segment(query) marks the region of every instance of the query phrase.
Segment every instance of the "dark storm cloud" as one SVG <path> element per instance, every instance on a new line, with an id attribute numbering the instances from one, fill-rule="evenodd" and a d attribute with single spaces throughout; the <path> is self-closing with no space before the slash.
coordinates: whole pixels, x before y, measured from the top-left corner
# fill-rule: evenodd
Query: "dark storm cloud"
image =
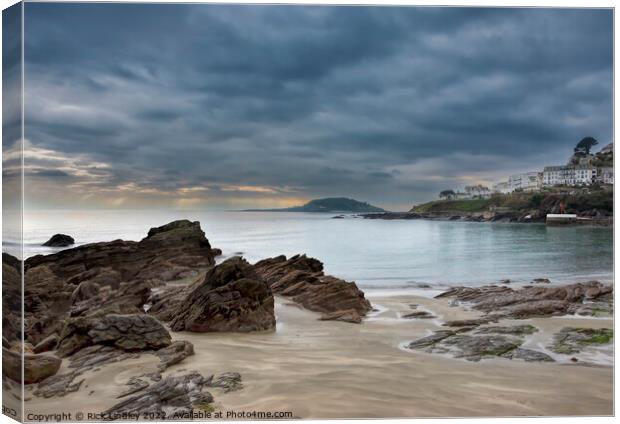
<path id="1" fill-rule="evenodd" d="M 156 192 L 207 188 L 212 193 L 308 197 L 345 195 L 387 205 L 403 205 L 432 197 L 438 190 L 475 181 L 493 181 L 518 170 L 527 171 L 566 161 L 574 143 L 587 134 L 595 136 L 604 145 L 612 140 L 612 14 L 611 10 L 415 8 L 89 4 L 26 4 L 26 80 L 27 138 L 34 145 L 63 154 L 91 158 L 108 166 L 103 188 Z"/>

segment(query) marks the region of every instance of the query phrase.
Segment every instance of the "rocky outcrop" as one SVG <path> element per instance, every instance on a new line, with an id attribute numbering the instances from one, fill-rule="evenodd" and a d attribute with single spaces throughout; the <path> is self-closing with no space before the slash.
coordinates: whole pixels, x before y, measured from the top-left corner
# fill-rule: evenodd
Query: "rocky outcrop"
<path id="1" fill-rule="evenodd" d="M 75 244 L 74 239 L 70 236 L 63 234 L 54 234 L 49 240 L 42 244 L 42 246 L 53 247 L 66 247 Z"/>
<path id="2" fill-rule="evenodd" d="M 114 314 L 134 314 L 143 312 L 142 307 L 151 294 L 151 289 L 167 281 L 191 277 L 214 264 L 214 251 L 201 228 L 199 223 L 182 220 L 151 229 L 146 237 L 139 242 L 117 240 L 110 242 L 88 244 L 49 255 L 31 257 L 25 261 L 25 287 L 24 300 L 26 337 L 29 342 L 36 344 L 52 334 L 59 334 L 67 317 Z M 3 265 L 9 266 L 9 261 L 3 259 Z"/>
<path id="3" fill-rule="evenodd" d="M 534 317 L 569 314 L 592 315 L 596 312 L 603 310 L 612 312 L 613 288 L 609 285 L 604 285 L 595 281 L 572 284 L 561 286 L 529 286 L 517 289 L 513 289 L 505 286 L 463 287 L 457 287 L 449 290 L 437 296 L 437 298 L 453 298 L 461 302 L 467 302 L 471 304 L 472 308 L 489 314 L 520 319 Z"/>
<path id="4" fill-rule="evenodd" d="M 50 377 L 57 373 L 61 365 L 61 359 L 53 355 L 45 354 L 33 354 L 25 353 L 23 356 L 23 380 L 24 384 L 28 384 L 37 383 Z M 21 352 L 17 352 L 3 348 L 2 353 L 3 374 L 15 382 L 22 382 L 22 356 Z"/>
<path id="5" fill-rule="evenodd" d="M 22 264 L 20 260 L 10 254 L 2 253 L 2 289 L 3 293 L 2 300 L 2 337 L 9 342 L 20 340 L 22 336 L 22 324 L 21 320 L 22 300 L 22 285 L 21 272 Z"/>
<path id="6" fill-rule="evenodd" d="M 297 255 L 287 259 L 284 255 L 256 262 L 255 267 L 258 274 L 271 288 L 274 293 L 291 298 L 295 302 L 312 311 L 323 313 L 322 319 L 328 319 L 359 323 L 363 317 L 372 309 L 370 302 L 364 297 L 364 293 L 358 289 L 355 283 L 346 281 L 324 274 L 322 263 L 316 259 L 310 258 L 305 255 Z"/>
<path id="7" fill-rule="evenodd" d="M 109 364 L 129 359 L 133 359 L 142 354 L 152 354 L 159 358 L 160 362 L 155 372 L 148 373 L 134 378 L 143 381 L 147 379 L 154 382 L 162 380 L 161 373 L 169 367 L 179 363 L 189 356 L 194 355 L 194 349 L 192 343 L 185 341 L 176 341 L 168 346 L 157 350 L 146 350 L 138 352 L 130 352 L 107 345 L 93 345 L 82 349 L 68 358 L 68 372 L 45 379 L 39 383 L 34 393 L 36 396 L 47 397 L 61 397 L 78 390 L 84 380 L 81 375 L 89 371 L 97 371 Z M 149 386 L 137 383 L 130 384 L 128 389 L 121 398 Z M 143 386 L 137 390 L 138 385 Z"/>
<path id="8" fill-rule="evenodd" d="M 108 409 L 103 414 L 112 418 L 132 415 L 137 416 L 151 415 L 160 420 L 168 419 L 185 420 L 191 420 L 193 409 L 203 409 L 213 402 L 213 397 L 210 393 L 202 390 L 209 380 L 194 371 L 183 375 L 169 376 Z"/>
<path id="9" fill-rule="evenodd" d="M 552 358 L 545 353 L 519 347 L 524 343 L 523 337 L 537 331 L 535 327 L 528 325 L 502 327 L 498 326 L 488 327 L 481 327 L 475 330 L 465 327 L 458 330 L 439 330 L 428 336 L 415 340 L 408 345 L 408 349 L 422 350 L 429 353 L 449 354 L 456 358 L 463 358 L 470 361 L 478 361 L 485 358 L 494 357 L 501 357 L 511 359 L 521 359 L 527 361 L 538 361 L 553 362 Z"/>
<path id="10" fill-rule="evenodd" d="M 135 351 L 161 348 L 171 345 L 171 338 L 168 332 L 158 320 L 151 316 L 143 314 L 125 315 L 110 314 L 106 316 L 90 318 L 82 317 L 70 319 L 63 328 L 58 346 L 58 355 L 63 356 L 69 356 L 86 347 L 94 345 L 104 345 L 111 346 L 124 351 Z"/>
<path id="11" fill-rule="evenodd" d="M 147 237 L 139 242 L 116 240 L 111 242 L 93 243 L 45 256 L 37 255 L 25 261 L 26 271 L 42 265 L 48 266 L 53 273 L 75 286 L 86 280 L 91 280 L 102 272 L 111 273 L 121 281 L 142 280 L 151 279 L 165 281 L 186 277 L 192 269 L 214 265 L 212 249 L 199 223 L 183 220 L 172 222 L 161 227 L 153 228 L 149 231 Z"/>
<path id="12" fill-rule="evenodd" d="M 243 259 L 239 257 L 233 257 L 214 267 L 207 272 L 203 281 L 191 287 L 172 315 L 169 327 L 174 331 L 213 332 L 231 331 L 244 332 L 275 329 L 274 301 L 272 293 L 268 286 L 257 274 L 253 267 Z"/>

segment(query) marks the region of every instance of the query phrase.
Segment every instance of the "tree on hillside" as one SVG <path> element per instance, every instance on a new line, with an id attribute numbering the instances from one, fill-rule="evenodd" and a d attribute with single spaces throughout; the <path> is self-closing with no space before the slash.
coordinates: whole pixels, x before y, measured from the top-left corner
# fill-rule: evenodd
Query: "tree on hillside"
<path id="1" fill-rule="evenodd" d="M 450 189 L 451 190 L 444 190 L 439 193 L 439 197 L 441 198 L 445 198 L 449 200 L 453 198 L 455 196 L 455 192 L 454 191 Z"/>
<path id="2" fill-rule="evenodd" d="M 592 147 L 598 144 L 598 141 L 594 138 L 590 136 L 583 138 L 576 146 L 574 150 L 575 153 L 578 154 L 586 155 L 590 154 L 590 151 Z"/>

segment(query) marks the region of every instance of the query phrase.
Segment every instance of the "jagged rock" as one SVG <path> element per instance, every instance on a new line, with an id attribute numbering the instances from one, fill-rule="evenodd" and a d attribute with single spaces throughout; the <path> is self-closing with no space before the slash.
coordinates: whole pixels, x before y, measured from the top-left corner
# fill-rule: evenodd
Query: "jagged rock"
<path id="1" fill-rule="evenodd" d="M 74 239 L 70 236 L 63 234 L 55 234 L 47 241 L 42 245 L 49 247 L 66 247 L 74 244 L 75 243 Z"/>
<path id="2" fill-rule="evenodd" d="M 36 383 L 54 375 L 58 372 L 62 362 L 60 358 L 47 354 L 29 354 L 27 353 L 23 355 L 23 384 L 30 384 Z M 21 352 L 16 352 L 3 347 L 2 352 L 2 356 L 3 374 L 15 382 L 22 382 L 22 357 Z"/>
<path id="3" fill-rule="evenodd" d="M 348 309 L 350 310 L 345 310 L 328 313 L 323 314 L 319 319 L 325 321 L 331 320 L 336 321 L 340 321 L 352 323 L 361 323 L 362 319 L 358 312 L 354 309 Z"/>
<path id="4" fill-rule="evenodd" d="M 549 284 L 552 282 L 547 278 L 537 278 L 532 280 L 532 283 L 537 284 Z"/>
<path id="5" fill-rule="evenodd" d="M 69 316 L 115 313 L 138 313 L 149 296 L 151 288 L 164 282 L 189 277 L 215 264 L 212 249 L 198 222 L 183 220 L 173 222 L 161 227 L 151 229 L 147 237 L 139 242 L 117 240 L 109 242 L 93 243 L 69 249 L 50 255 L 38 255 L 27 259 L 24 264 L 24 303 L 27 340 L 36 344 L 51 334 L 61 332 L 64 320 Z M 3 267 L 15 262 L 3 256 Z M 16 277 L 20 274 L 15 269 Z"/>
<path id="6" fill-rule="evenodd" d="M 613 294 L 613 289 L 611 285 L 606 286 L 596 281 L 572 284 L 561 286 L 550 286 L 546 287 L 532 286 L 515 289 L 503 286 L 489 286 L 472 288 L 466 287 L 457 287 L 449 290 L 437 296 L 439 298 L 447 297 L 456 299 L 461 302 L 470 302 L 473 309 L 502 316 L 520 319 L 541 316 L 573 314 L 580 310 L 583 311 L 584 301 L 591 302 L 595 301 L 611 305 Z"/>
<path id="7" fill-rule="evenodd" d="M 80 283 L 71 294 L 71 303 L 74 304 L 81 301 L 87 300 L 94 297 L 100 292 L 99 285 L 90 280 L 85 280 Z"/>
<path id="8" fill-rule="evenodd" d="M 67 374 L 56 375 L 48 378 L 39 383 L 38 387 L 34 392 L 35 397 L 36 396 L 47 398 L 64 396 L 68 394 L 79 390 L 84 379 L 79 380 L 75 382 L 74 381 L 77 376 L 77 373 L 65 373 Z"/>
<path id="9" fill-rule="evenodd" d="M 554 352 L 562 354 L 570 354 L 579 352 L 588 346 L 609 344 L 613 339 L 613 329 L 603 328 L 584 328 L 566 327 L 554 335 L 553 341 L 550 347 Z"/>
<path id="10" fill-rule="evenodd" d="M 143 390 L 131 397 L 113 406 L 103 413 L 107 416 L 118 416 L 130 414 L 153 414 L 157 417 L 166 417 L 166 419 L 181 419 L 184 414 L 191 414 L 195 407 L 204 405 L 214 402 L 211 394 L 202 390 L 208 380 L 195 371 L 184 375 L 174 376 L 169 376 Z"/>
<path id="11" fill-rule="evenodd" d="M 172 320 L 178 308 L 185 300 L 187 296 L 193 289 L 196 283 L 189 286 L 179 286 L 165 287 L 160 289 L 156 292 L 151 294 L 147 300 L 146 304 L 149 305 L 147 312 L 163 322 L 168 322 Z"/>
<path id="12" fill-rule="evenodd" d="M 52 334 L 37 344 L 33 349 L 33 353 L 41 353 L 49 351 L 54 350 L 58 343 L 59 339 L 58 334 Z"/>
<path id="13" fill-rule="evenodd" d="M 154 354 L 159 357 L 160 361 L 159 371 L 163 371 L 169 367 L 180 362 L 189 356 L 194 355 L 194 349 L 193 344 L 187 341 L 175 341 L 170 346 L 157 350 Z"/>
<path id="14" fill-rule="evenodd" d="M 155 349 L 171 345 L 171 338 L 168 332 L 158 320 L 151 316 L 145 314 L 123 315 L 110 314 L 106 316 L 93 318 L 81 317 L 68 320 L 61 333 L 57 352 L 61 356 L 68 356 L 88 346 L 99 344 L 111 346 L 128 351 Z"/>
<path id="15" fill-rule="evenodd" d="M 224 390 L 224 392 L 229 392 L 239 390 L 243 388 L 242 382 L 242 378 L 240 374 L 236 372 L 227 372 L 214 377 L 212 376 L 205 385 L 208 387 L 220 388 Z"/>
<path id="16" fill-rule="evenodd" d="M 210 332 L 217 331 L 237 331 L 242 332 L 275 329 L 274 302 L 273 296 L 267 284 L 260 279 L 252 266 L 240 257 L 233 257 L 207 271 L 203 282 L 195 286 L 179 305 L 170 322 L 170 328 L 174 331 Z"/>
<path id="17" fill-rule="evenodd" d="M 370 302 L 364 297 L 364 293 L 358 289 L 355 283 L 346 281 L 324 274 L 322 263 L 316 259 L 301 255 L 294 256 L 288 259 L 284 255 L 259 261 L 254 265 L 259 276 L 263 278 L 271 288 L 274 293 L 289 297 L 295 302 L 310 310 L 323 313 L 323 318 L 333 316 L 335 320 L 346 315 L 346 311 L 355 310 L 360 317 L 365 316 L 372 308 Z M 351 322 L 359 322 L 355 320 Z"/>

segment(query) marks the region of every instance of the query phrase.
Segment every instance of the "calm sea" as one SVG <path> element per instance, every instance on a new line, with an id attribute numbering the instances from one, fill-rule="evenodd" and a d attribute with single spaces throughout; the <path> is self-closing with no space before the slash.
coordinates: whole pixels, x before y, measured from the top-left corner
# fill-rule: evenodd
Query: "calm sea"
<path id="1" fill-rule="evenodd" d="M 225 256 L 240 254 L 251 262 L 281 254 L 290 255 L 305 253 L 323 261 L 328 273 L 349 280 L 353 280 L 366 289 L 404 289 L 417 287 L 421 284 L 442 285 L 475 285 L 493 283 L 506 278 L 521 284 L 543 276 L 559 283 L 595 279 L 612 282 L 613 264 L 613 231 L 606 228 L 575 227 L 561 228 L 540 225 L 475 223 L 413 220 L 405 221 L 366 220 L 358 218 L 332 219 L 333 214 L 255 212 L 145 211 L 50 211 L 30 213 L 24 218 L 24 256 L 53 253 L 58 250 L 39 246 L 55 233 L 70 234 L 80 244 L 118 239 L 139 240 L 145 236 L 150 227 L 159 226 L 176 219 L 198 220 L 212 245 L 222 249 Z M 11 252 L 16 247 L 5 243 L 3 250 Z"/>

